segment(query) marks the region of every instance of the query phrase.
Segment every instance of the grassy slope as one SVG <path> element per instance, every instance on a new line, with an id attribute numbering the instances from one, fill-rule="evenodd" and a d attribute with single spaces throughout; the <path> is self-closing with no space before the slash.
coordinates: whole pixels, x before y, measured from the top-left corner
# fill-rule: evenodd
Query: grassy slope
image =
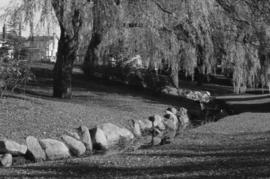
<path id="1" fill-rule="evenodd" d="M 128 125 L 128 120 L 133 119 L 144 119 L 151 115 L 161 113 L 166 109 L 166 105 L 156 104 L 145 99 L 128 96 L 113 95 L 104 97 L 102 94 L 89 94 L 88 97 L 87 104 L 76 104 L 79 102 L 56 101 L 45 99 L 37 99 L 26 96 L 26 100 L 18 99 L 11 97 L 1 100 L 0 113 L 0 132 L 3 136 L 23 142 L 23 139 L 29 135 L 33 135 L 39 137 L 57 137 L 65 132 L 63 131 L 84 125 L 89 127 L 93 127 L 98 124 L 106 122 L 111 122 L 119 125 L 126 126 Z"/>
<path id="2" fill-rule="evenodd" d="M 269 103 L 267 96 L 263 96 L 259 99 L 243 97 L 228 96 L 223 98 L 240 112 L 247 107 L 257 113 L 245 113 L 225 118 L 218 122 L 208 124 L 184 133 L 176 139 L 173 144 L 116 155 L 93 156 L 85 158 L 20 166 L 9 169 L 0 169 L 0 177 L 42 177 L 46 178 L 59 177 L 86 177 L 101 178 L 120 177 L 124 178 L 145 177 L 163 178 L 168 177 L 187 178 L 208 176 L 225 178 L 229 176 L 239 178 L 259 176 L 263 177 L 270 176 L 269 166 L 270 162 L 270 152 L 269 148 L 270 138 L 269 112 L 267 107 L 261 112 L 261 108 Z M 192 104 L 187 105 L 185 100 L 166 97 L 155 97 L 148 93 L 142 94 L 133 89 L 128 90 L 113 85 L 105 86 L 100 82 L 91 83 L 86 86 L 83 81 L 78 80 L 74 85 L 74 97 L 73 101 L 57 100 L 49 97 L 51 93 L 50 81 L 43 86 L 32 84 L 26 89 L 35 96 L 27 94 L 26 100 L 10 97 L 1 101 L 0 112 L 0 134 L 20 142 L 24 142 L 24 138 L 29 135 L 33 135 L 42 138 L 50 137 L 57 138 L 66 130 L 83 124 L 91 127 L 99 123 L 108 122 L 126 126 L 129 119 L 141 119 L 153 114 L 161 114 L 170 104 L 177 105 L 186 105 L 192 108 Z M 255 109 L 256 104 L 250 101 L 257 100 L 261 101 L 261 107 Z"/>

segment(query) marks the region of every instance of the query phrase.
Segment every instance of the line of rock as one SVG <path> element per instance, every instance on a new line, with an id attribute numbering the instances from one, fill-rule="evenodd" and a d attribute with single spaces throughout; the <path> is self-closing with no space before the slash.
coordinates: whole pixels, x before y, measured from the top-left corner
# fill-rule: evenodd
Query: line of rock
<path id="1" fill-rule="evenodd" d="M 163 117 L 157 115 L 149 117 L 149 119 L 145 120 L 132 121 L 132 132 L 126 128 L 120 127 L 110 123 L 106 123 L 99 125 L 94 128 L 90 129 L 86 126 L 82 126 L 61 136 L 61 140 L 51 139 L 40 139 L 40 140 L 33 136 L 28 136 L 26 139 L 26 145 L 19 144 L 14 141 L 6 139 L 0 140 L 0 166 L 7 167 L 12 166 L 13 157 L 20 156 L 24 156 L 25 158 L 34 162 L 39 162 L 49 160 L 57 160 L 69 158 L 73 156 L 76 157 L 87 155 L 91 155 L 95 151 L 108 150 L 118 145 L 128 145 L 130 141 L 132 141 L 137 138 L 148 137 L 152 137 L 151 144 L 153 145 L 157 145 L 171 141 L 177 134 L 180 130 L 186 128 L 190 123 L 189 119 L 187 115 L 187 111 L 184 107 L 177 110 L 174 108 L 168 108 Z"/>

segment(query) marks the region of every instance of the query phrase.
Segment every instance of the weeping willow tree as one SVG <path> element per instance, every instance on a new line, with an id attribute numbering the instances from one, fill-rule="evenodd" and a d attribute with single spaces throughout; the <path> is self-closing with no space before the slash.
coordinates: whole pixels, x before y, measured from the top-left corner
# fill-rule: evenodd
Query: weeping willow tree
<path id="1" fill-rule="evenodd" d="M 21 28 L 25 30 L 29 30 L 30 34 L 30 36 L 34 36 L 34 33 L 42 29 L 46 28 L 45 33 L 50 34 L 54 31 L 58 24 L 53 9 L 51 5 L 51 1 L 49 0 L 40 1 L 36 0 L 15 0 L 10 2 L 8 6 L 4 9 L 4 13 L 1 15 L 1 19 L 15 27 L 17 27 L 21 26 Z M 44 29 L 43 32 L 41 33 L 44 33 Z"/>
<path id="2" fill-rule="evenodd" d="M 238 94 L 246 92 L 247 87 L 255 87 L 257 76 L 258 78 L 258 72 L 260 71 L 261 67 L 260 62 L 258 56 L 258 52 L 257 48 L 254 47 L 249 44 L 243 45 L 243 44 L 239 42 L 234 42 L 236 43 L 230 43 L 228 48 L 229 52 L 228 60 L 233 64 L 233 80 L 234 92 Z"/>
<path id="3" fill-rule="evenodd" d="M 233 1 L 231 0 L 216 0 L 221 5 L 228 16 L 232 21 L 235 24 L 239 27 L 238 32 L 235 38 L 238 44 L 233 47 L 228 49 L 233 49 L 237 52 L 231 54 L 234 58 L 234 73 L 233 77 L 235 89 L 237 93 L 241 92 L 240 88 L 253 87 L 260 83 L 263 87 L 269 79 L 268 78 L 268 71 L 270 68 L 270 62 L 269 58 L 270 50 L 270 43 L 268 42 L 269 36 L 266 32 L 268 31 L 270 23 L 270 1 L 266 0 L 259 0 L 261 1 L 253 0 Z"/>
<path id="4" fill-rule="evenodd" d="M 53 7 L 60 26 L 61 32 L 59 43 L 57 56 L 57 60 L 54 69 L 54 97 L 71 98 L 72 92 L 71 86 L 72 78 L 72 74 L 73 64 L 75 60 L 78 57 L 79 51 L 83 54 L 79 54 L 85 56 L 86 50 L 89 45 L 92 36 L 93 22 L 92 7 L 93 9 L 93 2 L 88 0 L 51 0 L 52 6 Z"/>
<path id="5" fill-rule="evenodd" d="M 9 17 L 28 24 L 32 35 L 34 34 L 35 21 L 48 27 L 50 23 L 57 21 L 60 27 L 61 33 L 57 58 L 54 70 L 54 97 L 71 98 L 71 77 L 73 64 L 78 55 L 85 57 L 85 62 L 94 68 L 100 65 L 106 65 L 112 56 L 119 61 L 141 55 L 144 67 L 151 70 L 163 69 L 165 64 L 169 66 L 170 76 L 175 86 L 179 86 L 179 70 L 184 70 L 186 75 L 191 76 L 193 80 L 196 72 L 198 82 L 203 81 L 204 76 L 213 72 L 217 63 L 217 58 L 234 69 L 233 79 L 236 88 L 251 86 L 255 84 L 254 79 L 258 78 L 257 72 L 261 70 L 257 59 L 264 53 L 257 53 L 257 40 L 262 45 L 262 37 L 253 38 L 253 34 L 258 34 L 252 30 L 258 25 L 258 19 L 268 24 L 269 17 L 260 15 L 255 9 L 259 8 L 260 12 L 266 12 L 268 1 L 263 0 L 256 4 L 253 0 L 238 1 L 226 0 L 209 0 L 205 1 L 191 0 L 140 0 L 136 1 L 126 0 L 119 1 L 113 0 L 46 0 L 42 1 L 36 0 L 21 0 L 14 8 L 8 10 Z M 232 22 L 236 22 L 229 26 L 229 30 L 225 28 Z M 250 8 L 250 3 L 254 3 L 254 7 Z M 245 6 L 236 5 L 243 2 Z M 245 29 L 252 29 L 250 33 Z M 241 73 L 237 74 L 240 69 Z M 220 21 L 225 23 L 217 23 Z"/>
<path id="6" fill-rule="evenodd" d="M 199 68 L 201 75 L 211 73 L 215 64 L 213 46 L 209 18 L 214 9 L 208 8 L 213 6 L 215 0 L 203 1 L 199 1 L 193 0 L 189 1 L 183 0 L 172 0 L 168 1 L 162 0 L 141 0 L 135 1 L 123 0 L 118 3 L 113 0 L 106 1 L 96 1 L 94 12 L 94 31 L 92 41 L 86 57 L 86 61 L 90 66 L 101 65 L 106 65 L 106 62 L 113 56 L 119 61 L 125 59 L 129 59 L 137 55 L 142 57 L 145 68 L 152 70 L 161 70 L 168 67 L 170 72 L 170 77 L 177 88 L 179 84 L 179 70 L 184 70 L 187 76 L 194 77 L 195 68 Z"/>
<path id="7" fill-rule="evenodd" d="M 30 26 L 30 35 L 34 37 L 35 23 L 47 28 L 48 32 L 57 24 L 60 26 L 61 34 L 58 47 L 57 60 L 54 69 L 54 97 L 67 98 L 71 98 L 72 92 L 71 87 L 72 75 L 72 71 L 74 60 L 77 58 L 79 50 L 85 53 L 92 36 L 92 27 L 93 23 L 92 12 L 93 2 L 88 0 L 42 0 L 44 1 L 36 0 L 19 0 L 15 1 L 12 1 L 10 6 L 5 11 L 4 17 L 9 21 L 13 22 L 16 24 L 26 24 Z"/>

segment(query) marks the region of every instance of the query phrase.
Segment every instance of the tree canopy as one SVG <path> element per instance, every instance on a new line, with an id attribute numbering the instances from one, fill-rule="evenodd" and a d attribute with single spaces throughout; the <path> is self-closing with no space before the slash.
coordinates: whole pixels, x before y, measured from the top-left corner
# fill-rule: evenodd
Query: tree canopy
<path id="1" fill-rule="evenodd" d="M 30 26 L 31 34 L 34 33 L 35 21 L 49 28 L 59 24 L 61 31 L 57 60 L 55 67 L 54 86 L 56 97 L 71 96 L 71 86 L 71 73 L 74 60 L 79 56 L 83 56 L 87 63 L 85 68 L 93 69 L 98 66 L 107 66 L 109 58 L 113 57 L 120 62 L 138 55 L 142 56 L 144 66 L 150 70 L 156 68 L 163 69 L 164 65 L 168 66 L 173 83 L 178 87 L 179 83 L 179 71 L 183 71 L 185 75 L 200 81 L 205 75 L 216 73 L 218 65 L 222 67 L 222 73 L 232 75 L 233 84 L 236 93 L 245 92 L 246 88 L 258 85 L 265 86 L 267 79 L 267 72 L 270 65 L 269 40 L 270 12 L 270 2 L 266 0 L 243 0 L 239 1 L 227 0 L 207 0 L 203 1 L 191 0 L 140 0 L 136 1 L 124 0 L 120 1 L 110 0 L 46 0 L 42 1 L 36 0 L 13 1 L 13 7 L 7 8 L 6 15 L 10 21 L 16 24 L 24 22 Z"/>

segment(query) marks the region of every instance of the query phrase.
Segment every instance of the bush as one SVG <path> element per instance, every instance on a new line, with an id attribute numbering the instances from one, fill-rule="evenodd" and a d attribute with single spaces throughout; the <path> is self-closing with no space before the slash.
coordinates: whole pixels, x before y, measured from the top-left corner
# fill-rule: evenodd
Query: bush
<path id="1" fill-rule="evenodd" d="M 19 60 L 6 57 L 0 57 L 0 94 L 2 98 L 3 93 L 7 90 L 13 91 L 17 88 L 21 86 L 23 86 L 27 83 L 26 82 L 35 77 L 34 76 L 33 73 L 32 74 L 29 66 L 27 66 L 28 61 L 23 60 Z"/>

